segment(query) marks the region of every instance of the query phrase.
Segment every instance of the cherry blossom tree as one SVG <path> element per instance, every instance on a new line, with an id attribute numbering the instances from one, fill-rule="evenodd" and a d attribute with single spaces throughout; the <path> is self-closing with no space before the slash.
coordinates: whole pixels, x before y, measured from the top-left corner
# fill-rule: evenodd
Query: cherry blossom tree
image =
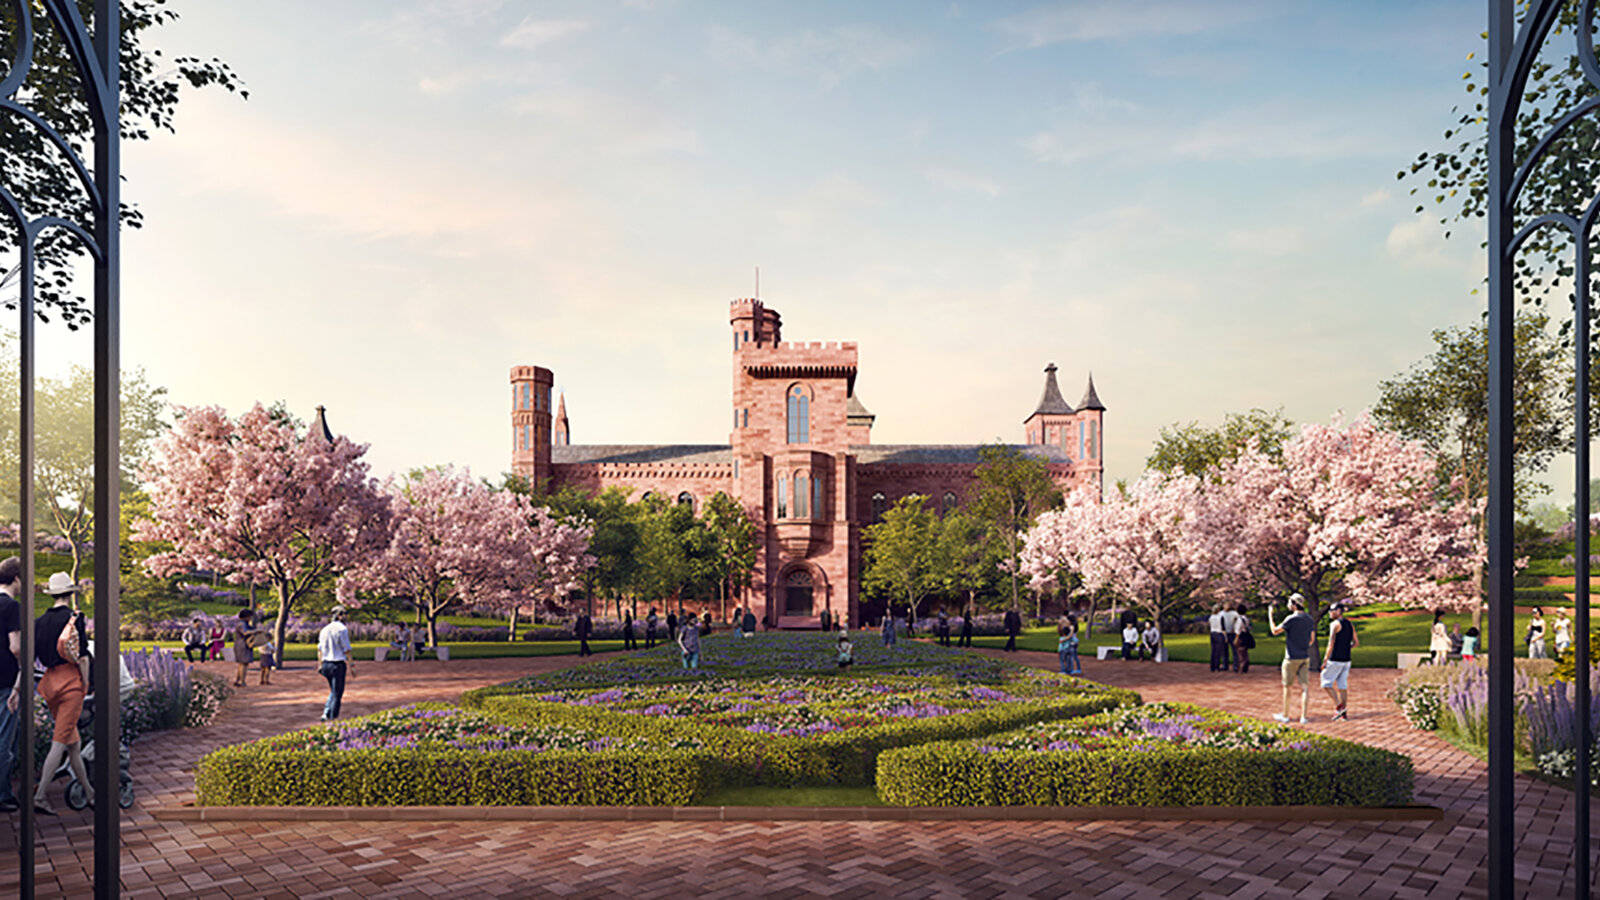
<path id="1" fill-rule="evenodd" d="M 427 624 L 428 643 L 437 643 L 437 617 L 452 607 L 469 604 L 510 609 L 523 602 L 525 589 L 536 580 L 553 577 L 557 588 L 573 581 L 572 569 L 582 561 L 563 556 L 572 528 L 551 522 L 547 511 L 532 512 L 525 497 L 506 491 L 494 491 L 468 474 L 448 466 L 421 471 L 385 484 L 395 517 L 389 540 L 381 550 L 358 563 L 340 579 L 338 590 L 342 602 L 359 603 L 363 595 L 377 594 L 404 597 L 414 602 Z"/>
<path id="2" fill-rule="evenodd" d="M 534 506 L 528 519 L 529 539 L 532 566 L 524 581 L 526 591 L 540 603 L 558 602 L 582 586 L 584 576 L 597 564 L 597 557 L 589 552 L 594 530 L 593 525 L 586 521 L 574 523 L 563 521 L 546 508 Z M 511 625 L 508 637 L 515 641 L 517 604 L 512 604 Z"/>
<path id="3" fill-rule="evenodd" d="M 159 578 L 203 568 L 221 574 L 230 582 L 270 585 L 279 599 L 274 641 L 282 648 L 287 619 L 296 602 L 320 582 L 383 550 L 389 540 L 390 508 L 363 459 L 367 447 L 339 436 L 330 442 L 315 433 L 302 439 L 291 425 L 275 421 L 259 403 L 234 422 L 219 406 L 179 409 L 177 425 L 160 440 L 144 474 L 150 499 L 149 518 L 136 524 L 135 540 L 170 542 L 172 549 L 147 558 L 145 568 Z"/>
<path id="4" fill-rule="evenodd" d="M 1360 604 L 1382 600 L 1412 607 L 1469 610 L 1476 603 L 1477 585 L 1469 578 L 1484 548 L 1472 525 L 1472 504 L 1462 498 L 1458 485 L 1441 495 L 1433 455 L 1421 444 L 1379 428 L 1363 415 L 1346 426 L 1336 417 L 1331 425 L 1309 424 L 1284 445 L 1282 463 L 1275 462 L 1253 446 L 1220 467 L 1217 491 L 1206 490 L 1195 530 L 1200 567 L 1271 597 L 1300 592 L 1313 619 L 1319 621 L 1332 601 Z"/>
<path id="5" fill-rule="evenodd" d="M 1097 491 L 1080 489 L 1069 493 L 1061 510 L 1043 513 L 1027 534 L 1022 555 L 1022 570 L 1036 591 L 1055 588 L 1063 570 L 1077 573 L 1086 591 L 1108 590 L 1138 607 L 1159 623 L 1168 605 L 1192 593 L 1209 574 L 1194 536 L 1201 484 L 1196 476 L 1147 474 L 1125 491 L 1114 491 L 1101 502 Z"/>

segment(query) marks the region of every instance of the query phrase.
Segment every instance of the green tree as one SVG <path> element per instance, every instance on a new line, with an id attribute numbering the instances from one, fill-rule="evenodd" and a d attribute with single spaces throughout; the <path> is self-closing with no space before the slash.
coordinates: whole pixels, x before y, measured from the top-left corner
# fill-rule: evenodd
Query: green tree
<path id="1" fill-rule="evenodd" d="M 632 585 L 633 592 L 658 601 L 677 597 L 680 613 L 684 593 L 691 585 L 704 579 L 708 542 L 689 505 L 671 502 L 659 495 L 652 495 L 637 503 L 640 538 L 637 554 L 638 563 Z"/>
<path id="2" fill-rule="evenodd" d="M 1281 408 L 1271 411 L 1255 408 L 1246 413 L 1228 413 L 1219 427 L 1207 429 L 1196 421 L 1164 427 L 1160 431 L 1154 448 L 1146 463 L 1148 468 L 1169 474 L 1177 472 L 1203 477 L 1216 470 L 1220 463 L 1236 456 L 1254 439 L 1262 451 L 1275 459 L 1281 459 L 1281 447 L 1293 432 L 1293 423 L 1284 416 Z"/>
<path id="3" fill-rule="evenodd" d="M 588 578 L 588 609 L 593 614 L 593 597 L 595 593 L 619 600 L 635 582 L 640 565 L 638 557 L 642 538 L 640 515 L 636 504 L 628 503 L 628 490 L 614 486 L 593 497 L 581 501 L 569 495 L 567 499 L 574 512 L 582 512 L 595 527 L 590 549 L 597 561 Z"/>
<path id="4" fill-rule="evenodd" d="M 728 616 L 727 598 L 730 587 L 742 587 L 748 584 L 756 562 L 760 545 L 756 525 L 737 501 L 720 490 L 706 502 L 701 515 L 701 523 L 711 546 L 709 557 L 711 576 L 715 579 L 719 594 L 722 619 L 726 621 Z"/>
<path id="5" fill-rule="evenodd" d="M 973 615 L 977 594 L 997 587 L 1000 575 L 998 564 L 1003 552 L 987 522 L 965 506 L 945 514 L 939 528 L 934 550 L 933 573 L 939 593 L 954 597 L 964 597 L 963 615 Z"/>
<path id="6" fill-rule="evenodd" d="M 940 527 L 940 520 L 928 510 L 924 497 L 914 494 L 903 497 L 884 513 L 882 519 L 866 528 L 866 543 L 862 585 L 870 594 L 904 600 L 910 608 L 913 621 L 920 601 L 939 586 L 940 580 L 935 570 Z"/>
<path id="7" fill-rule="evenodd" d="M 148 140 L 154 130 L 174 131 L 174 115 L 183 89 L 215 85 L 247 97 L 239 79 L 224 62 L 187 56 L 165 57 L 162 51 L 144 43 L 161 27 L 179 18 L 162 0 L 124 0 L 120 5 L 120 120 L 122 141 Z M 87 225 L 93 218 L 88 199 L 70 168 L 64 165 L 54 146 L 37 129 L 16 122 L 0 132 L 0 155 L 6 159 L 6 184 L 30 216 L 53 214 Z M 25 102 L 82 154 L 93 138 L 93 126 L 82 83 L 61 36 L 36 0 L 30 0 L 35 42 Z M 60 229 L 51 229 L 38 240 L 37 296 L 40 320 L 48 321 L 47 310 L 54 310 L 72 330 L 91 315 L 87 301 L 76 293 L 71 264 L 84 253 L 82 246 Z M 0 4 L 0 59 L 13 60 L 20 30 L 16 3 Z M 18 247 L 10 228 L 0 230 L 0 259 L 13 260 Z M 124 228 L 140 228 L 143 216 L 135 206 L 124 203 L 119 216 Z M 15 287 L 21 268 L 14 267 L 0 274 L 0 289 Z M 93 33 L 93 0 L 78 0 L 78 10 Z M 8 297 L 5 307 L 15 309 L 15 300 Z"/>
<path id="8" fill-rule="evenodd" d="M 975 471 L 977 493 L 972 505 L 974 512 L 988 523 L 992 533 L 1003 548 L 1003 567 L 1009 576 L 1011 608 L 1020 611 L 1019 577 L 1022 534 L 1031 526 L 1039 513 L 1060 505 L 1062 496 L 1050 476 L 1047 465 L 1043 460 L 1025 455 L 1015 447 L 997 443 L 979 449 L 980 462 Z"/>
<path id="9" fill-rule="evenodd" d="M 76 581 L 81 563 L 81 545 L 94 537 L 94 407 L 92 370 L 75 366 L 63 379 L 41 379 L 36 390 L 36 449 L 35 478 L 37 513 L 42 523 L 72 543 L 71 577 Z M 139 469 L 148 457 L 152 443 L 168 427 L 161 417 L 166 412 L 165 389 L 150 384 L 141 369 L 124 375 L 121 381 L 122 426 L 120 444 L 123 491 L 137 489 Z"/>
<path id="10" fill-rule="evenodd" d="M 183 600 L 176 595 L 168 581 L 152 577 L 144 570 L 143 561 L 156 553 L 171 551 L 171 545 L 165 542 L 142 542 L 131 539 L 134 523 L 151 518 L 149 497 L 143 491 L 132 490 L 121 494 L 120 517 L 119 570 L 121 588 L 119 600 L 121 615 L 130 622 L 147 625 L 182 612 Z"/>

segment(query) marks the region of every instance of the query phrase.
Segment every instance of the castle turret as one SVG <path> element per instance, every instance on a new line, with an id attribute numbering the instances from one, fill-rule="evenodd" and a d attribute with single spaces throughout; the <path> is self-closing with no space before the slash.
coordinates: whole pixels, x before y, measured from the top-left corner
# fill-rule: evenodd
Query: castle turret
<path id="1" fill-rule="evenodd" d="M 1067 450 L 1070 427 L 1074 419 L 1074 410 L 1065 400 L 1060 391 L 1056 376 L 1057 366 L 1052 362 L 1045 367 L 1045 381 L 1043 391 L 1036 408 L 1024 422 L 1026 444 L 1058 444 Z"/>
<path id="2" fill-rule="evenodd" d="M 557 446 L 565 446 L 570 445 L 570 429 L 564 399 L 564 393 L 559 395 L 553 437 L 553 444 Z"/>
<path id="3" fill-rule="evenodd" d="M 514 366 L 509 373 L 512 390 L 512 472 L 537 485 L 547 484 L 550 474 L 552 423 L 550 396 L 553 384 L 553 373 L 548 369 L 536 366 Z"/>
<path id="4" fill-rule="evenodd" d="M 1078 407 L 1078 416 L 1082 433 L 1079 439 L 1082 462 L 1093 469 L 1103 469 L 1103 414 L 1106 409 L 1097 394 L 1091 373 L 1090 372 L 1086 388 Z"/>

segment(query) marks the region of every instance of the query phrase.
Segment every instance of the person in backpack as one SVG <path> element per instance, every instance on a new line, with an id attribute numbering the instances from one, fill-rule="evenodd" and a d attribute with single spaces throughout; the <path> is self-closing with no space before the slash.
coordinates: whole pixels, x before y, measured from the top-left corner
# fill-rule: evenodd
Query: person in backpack
<path id="1" fill-rule="evenodd" d="M 1235 638 L 1236 662 L 1235 672 L 1241 674 L 1248 673 L 1250 662 L 1249 653 L 1256 645 L 1245 605 L 1241 603 L 1237 608 L 1237 614 Z"/>
<path id="2" fill-rule="evenodd" d="M 39 780 L 33 799 L 34 808 L 39 814 L 53 816 L 56 812 L 46 801 L 46 790 L 65 756 L 74 776 L 93 804 L 93 792 L 81 754 L 78 725 L 89 680 L 88 640 L 83 615 L 76 610 L 77 586 L 66 572 L 56 572 L 50 578 L 45 592 L 55 600 L 53 606 L 35 621 L 34 659 L 46 669 L 37 691 L 45 701 L 53 722 L 51 745 L 41 771 L 47 774 Z"/>

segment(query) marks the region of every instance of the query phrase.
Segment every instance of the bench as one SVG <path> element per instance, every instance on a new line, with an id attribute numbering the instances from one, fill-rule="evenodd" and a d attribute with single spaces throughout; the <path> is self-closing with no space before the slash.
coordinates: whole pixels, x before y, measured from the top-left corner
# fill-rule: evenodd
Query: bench
<path id="1" fill-rule="evenodd" d="M 379 662 L 386 661 L 391 647 L 387 646 L 379 646 L 374 648 L 374 661 Z"/>
<path id="2" fill-rule="evenodd" d="M 1427 661 L 1431 660 L 1431 653 L 1407 652 L 1401 652 L 1397 654 L 1397 668 L 1402 669 L 1412 668 L 1423 664 Z"/>
<path id="3" fill-rule="evenodd" d="M 1120 655 L 1121 649 L 1119 645 L 1102 645 L 1097 648 L 1097 660 L 1104 660 L 1115 657 Z"/>
<path id="4" fill-rule="evenodd" d="M 424 647 L 418 654 L 419 658 L 422 653 L 434 652 L 439 661 L 448 661 L 450 657 L 450 651 L 448 646 L 439 646 L 437 647 Z M 396 652 L 396 648 L 391 645 L 375 647 L 373 659 L 379 662 L 388 660 L 390 652 Z"/>

